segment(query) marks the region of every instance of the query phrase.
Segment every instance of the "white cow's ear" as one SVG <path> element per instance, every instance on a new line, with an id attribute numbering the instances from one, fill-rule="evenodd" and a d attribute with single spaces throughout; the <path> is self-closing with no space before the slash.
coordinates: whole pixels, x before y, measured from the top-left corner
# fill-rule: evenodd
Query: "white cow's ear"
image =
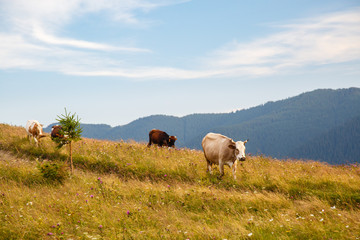
<path id="1" fill-rule="evenodd" d="M 246 144 L 249 140 L 248 138 L 245 142 L 244 140 L 244 144 Z"/>
<path id="2" fill-rule="evenodd" d="M 227 146 L 231 149 L 236 149 L 235 145 L 230 144 L 230 145 Z"/>

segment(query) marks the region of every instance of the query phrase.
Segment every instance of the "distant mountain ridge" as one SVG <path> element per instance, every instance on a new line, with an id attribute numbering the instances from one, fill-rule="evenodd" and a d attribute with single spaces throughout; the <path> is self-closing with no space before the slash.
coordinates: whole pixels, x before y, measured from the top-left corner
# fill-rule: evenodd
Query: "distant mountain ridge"
<path id="1" fill-rule="evenodd" d="M 351 134 L 359 131 L 360 127 L 359 121 L 360 117 L 360 88 L 354 88 L 334 90 L 326 89 L 316 90 L 283 100 L 268 103 L 251 108 L 230 113 L 206 114 L 193 114 L 182 117 L 155 115 L 138 119 L 126 125 L 114 127 L 103 124 L 82 124 L 84 137 L 114 140 L 131 140 L 148 142 L 148 132 L 155 128 L 163 130 L 169 134 L 177 136 L 176 146 L 201 149 L 201 141 L 204 135 L 209 132 L 217 132 L 238 140 L 250 139 L 246 149 L 248 153 L 269 155 L 274 157 L 283 158 L 294 157 L 325 161 L 330 163 L 337 164 L 349 162 L 360 162 L 360 137 L 356 134 Z M 336 136 L 343 139 L 343 145 L 336 144 L 334 140 Z M 329 153 L 337 148 L 335 156 Z M 50 132 L 52 124 L 44 130 Z M 350 153 L 348 149 L 353 149 Z M 350 123 L 351 127 L 347 127 Z"/>

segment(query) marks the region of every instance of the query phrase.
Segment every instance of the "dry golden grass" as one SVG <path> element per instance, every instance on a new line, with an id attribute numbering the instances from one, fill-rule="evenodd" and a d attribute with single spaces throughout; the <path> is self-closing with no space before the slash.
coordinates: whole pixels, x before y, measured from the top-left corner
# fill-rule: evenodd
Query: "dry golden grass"
<path id="1" fill-rule="evenodd" d="M 130 143 L 84 139 L 74 144 L 74 154 L 75 174 L 67 177 L 63 184 L 57 184 L 43 177 L 36 166 L 44 161 L 59 163 L 65 161 L 67 157 L 66 149 L 57 150 L 49 138 L 43 138 L 39 148 L 25 138 L 26 134 L 24 128 L 0 125 L 0 239 L 202 239 L 360 239 L 360 165 L 336 166 L 311 161 L 279 160 L 261 156 L 252 156 L 237 171 L 237 181 L 233 180 L 230 169 L 225 167 L 225 175 L 221 181 L 216 178 L 219 173 L 215 168 L 213 176 L 206 174 L 206 164 L 202 152 L 187 149 L 171 150 L 154 147 L 148 148 L 143 144 L 134 142 Z"/>

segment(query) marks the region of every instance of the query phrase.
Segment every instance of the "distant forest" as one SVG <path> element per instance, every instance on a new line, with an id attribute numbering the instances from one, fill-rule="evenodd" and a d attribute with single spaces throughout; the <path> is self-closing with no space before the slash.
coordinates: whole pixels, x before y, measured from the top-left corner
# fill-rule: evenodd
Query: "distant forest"
<path id="1" fill-rule="evenodd" d="M 103 124 L 82 124 L 84 137 L 100 139 L 119 140 L 133 140 L 143 142 L 148 142 L 148 132 L 154 128 L 164 130 L 170 135 L 176 135 L 178 139 L 176 143 L 176 147 L 183 147 L 201 149 L 201 139 L 209 132 L 221 133 L 236 140 L 251 139 L 247 145 L 247 153 L 262 154 L 278 158 L 293 158 L 319 160 L 333 164 L 360 162 L 360 88 L 354 88 L 335 90 L 322 89 L 304 93 L 298 96 L 275 102 L 269 102 L 263 105 L 232 113 L 212 114 L 194 114 L 182 117 L 177 117 L 161 115 L 154 115 L 136 120 L 126 125 L 114 127 Z M 50 132 L 52 124 L 44 130 Z"/>

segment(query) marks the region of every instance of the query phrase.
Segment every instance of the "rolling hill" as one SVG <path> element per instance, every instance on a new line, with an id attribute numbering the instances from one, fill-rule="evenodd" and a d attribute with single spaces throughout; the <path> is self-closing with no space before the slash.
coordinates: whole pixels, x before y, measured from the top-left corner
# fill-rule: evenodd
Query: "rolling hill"
<path id="1" fill-rule="evenodd" d="M 180 239 L 222 239 L 237 240 L 257 239 L 261 240 L 322 239 L 356 239 L 360 237 L 360 164 L 351 164 L 343 166 L 335 166 L 314 161 L 304 161 L 291 159 L 279 160 L 263 156 L 249 156 L 242 166 L 238 165 L 237 180 L 234 180 L 230 169 L 226 166 L 225 174 L 221 180 L 217 178 L 219 174 L 218 167 L 214 167 L 213 175 L 206 173 L 206 162 L 202 151 L 186 149 L 148 148 L 144 143 L 101 140 L 84 138 L 73 145 L 73 158 L 75 171 L 70 175 L 68 163 L 68 147 L 56 148 L 56 144 L 48 137 L 42 138 L 38 147 L 27 139 L 25 128 L 0 124 L 0 239 Z"/>
<path id="2" fill-rule="evenodd" d="M 309 92 L 290 98 L 231 113 L 209 114 L 195 114 L 179 117 L 160 115 L 155 115 L 138 119 L 126 125 L 114 127 L 108 125 L 82 124 L 84 131 L 84 136 L 99 139 L 122 140 L 148 141 L 148 133 L 151 129 L 158 128 L 178 137 L 177 146 L 197 149 L 201 148 L 201 140 L 207 132 L 217 132 L 228 136 L 236 140 L 250 139 L 247 148 L 247 153 L 258 154 L 263 154 L 278 158 L 292 157 L 314 159 L 335 164 L 360 162 L 360 137 L 356 134 L 351 133 L 360 129 L 360 125 L 352 122 L 360 116 L 360 88 L 354 88 L 335 90 L 322 89 Z M 343 144 L 336 146 L 337 156 L 328 153 L 334 149 L 335 138 L 343 138 Z M 347 129 L 347 123 L 351 123 L 352 127 Z M 44 130 L 50 132 L 51 125 Z M 322 145 L 317 144 L 321 138 Z M 340 137 L 334 133 L 341 133 Z M 348 149 L 355 149 L 349 153 Z"/>

